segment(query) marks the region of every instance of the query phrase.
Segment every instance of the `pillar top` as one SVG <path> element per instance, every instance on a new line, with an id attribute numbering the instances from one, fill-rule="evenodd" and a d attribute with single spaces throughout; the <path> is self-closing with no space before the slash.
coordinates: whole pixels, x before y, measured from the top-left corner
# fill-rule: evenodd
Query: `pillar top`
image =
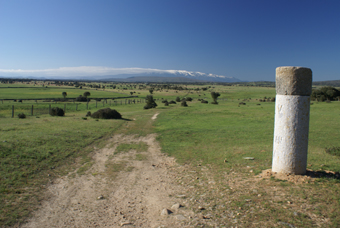
<path id="1" fill-rule="evenodd" d="M 310 96 L 312 91 L 312 71 L 310 68 L 300 67 L 288 66 L 285 66 L 281 67 L 277 67 L 276 70 L 276 94 L 281 95 L 293 95 Z"/>

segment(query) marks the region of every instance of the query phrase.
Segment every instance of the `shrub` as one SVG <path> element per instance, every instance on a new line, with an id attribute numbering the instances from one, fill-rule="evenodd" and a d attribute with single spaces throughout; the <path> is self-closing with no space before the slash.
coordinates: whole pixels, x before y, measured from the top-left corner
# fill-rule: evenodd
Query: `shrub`
<path id="1" fill-rule="evenodd" d="M 19 113 L 18 116 L 18 118 L 26 118 L 26 115 L 23 113 Z"/>
<path id="2" fill-rule="evenodd" d="M 201 103 L 207 103 L 209 102 L 205 100 L 201 100 Z"/>
<path id="3" fill-rule="evenodd" d="M 113 110 L 109 108 L 104 108 L 106 109 L 101 109 L 95 112 L 91 115 L 92 118 L 101 119 L 121 119 L 122 117 L 120 113 L 113 109 Z"/>
<path id="4" fill-rule="evenodd" d="M 246 105 L 246 103 L 242 102 L 240 102 L 239 105 Z"/>
<path id="5" fill-rule="evenodd" d="M 339 156 L 340 156 L 340 147 L 331 147 L 329 148 L 325 148 L 325 152 L 332 155 Z"/>
<path id="6" fill-rule="evenodd" d="M 164 103 L 169 102 L 167 100 L 163 100 L 160 102 Z M 162 97 L 162 99 L 163 99 L 163 98 Z"/>
<path id="7" fill-rule="evenodd" d="M 86 102 L 91 100 L 89 99 L 88 98 L 81 95 L 75 99 L 77 100 L 75 101 L 82 102 Z"/>
<path id="8" fill-rule="evenodd" d="M 335 88 L 330 86 L 326 86 L 319 89 L 315 89 L 312 91 L 311 98 L 313 100 L 323 101 L 328 100 L 335 100 L 339 95 L 340 97 L 340 91 Z"/>
<path id="9" fill-rule="evenodd" d="M 167 103 L 171 104 L 177 104 L 175 101 L 171 100 L 171 101 Z"/>
<path id="10" fill-rule="evenodd" d="M 86 115 L 86 117 L 89 116 L 91 116 L 91 112 L 89 110 Z"/>
<path id="11" fill-rule="evenodd" d="M 65 115 L 64 110 L 58 107 L 54 107 L 56 108 L 52 108 L 50 114 L 52 116 L 64 116 Z"/>
<path id="12" fill-rule="evenodd" d="M 187 101 L 192 101 L 192 98 L 191 97 L 187 97 L 186 100 Z"/>
<path id="13" fill-rule="evenodd" d="M 176 99 L 176 102 L 180 102 L 181 101 L 180 97 L 176 97 L 175 101 Z"/>
<path id="14" fill-rule="evenodd" d="M 275 102 L 275 96 L 273 99 L 272 97 L 270 101 L 272 102 Z"/>
<path id="15" fill-rule="evenodd" d="M 167 102 L 163 102 L 165 106 L 169 106 L 169 102 L 165 101 Z"/>
<path id="16" fill-rule="evenodd" d="M 184 100 L 181 102 L 181 106 L 186 107 L 188 106 L 185 100 Z"/>
<path id="17" fill-rule="evenodd" d="M 152 95 L 147 95 L 146 98 L 146 106 L 145 104 L 144 109 L 156 108 L 157 106 L 156 102 L 154 101 L 156 100 L 154 100 Z"/>

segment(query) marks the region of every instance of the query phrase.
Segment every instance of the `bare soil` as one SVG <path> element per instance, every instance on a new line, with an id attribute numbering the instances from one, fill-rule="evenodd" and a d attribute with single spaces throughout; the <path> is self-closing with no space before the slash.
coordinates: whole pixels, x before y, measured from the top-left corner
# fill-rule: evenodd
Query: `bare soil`
<path id="1" fill-rule="evenodd" d="M 105 148 L 97 150 L 93 156 L 94 164 L 84 175 L 75 175 L 76 171 L 56 180 L 48 189 L 52 195 L 49 200 L 43 202 L 41 207 L 29 221 L 21 227 L 142 227 L 179 227 L 182 222 L 191 212 L 184 207 L 176 209 L 170 209 L 173 205 L 182 203 L 181 194 L 185 192 L 184 188 L 174 182 L 175 177 L 169 168 L 178 166 L 174 159 L 161 153 L 160 148 L 155 139 L 155 135 L 149 135 L 145 137 L 135 137 L 131 135 L 114 135 Z M 131 151 L 114 155 L 115 149 L 120 143 L 130 144 L 129 143 L 145 142 L 148 146 L 148 151 L 142 152 L 143 160 L 136 159 L 137 151 Z M 162 215 L 163 208 L 170 214 Z M 112 171 L 112 166 L 122 170 Z M 112 176 L 108 175 L 107 170 Z"/>
<path id="2" fill-rule="evenodd" d="M 303 185 L 314 177 L 322 174 L 308 170 L 309 175 L 301 176 L 287 175 L 283 177 L 268 170 L 264 170 L 261 175 L 255 175 L 248 166 L 242 170 L 226 170 L 218 172 L 208 165 L 180 165 L 176 163 L 175 159 L 162 153 L 154 133 L 143 137 L 132 135 L 117 134 L 112 136 L 103 149 L 94 149 L 92 166 L 84 173 L 78 170 L 58 179 L 48 186 L 47 199 L 43 202 L 40 209 L 22 227 L 149 227 L 305 227 L 299 220 L 308 218 L 316 227 L 326 227 L 330 226 L 330 219 L 316 213 L 311 209 L 319 206 L 319 203 L 310 204 L 307 199 L 301 198 L 298 193 L 303 190 Z M 148 147 L 147 151 L 140 152 L 133 150 L 127 152 L 115 153 L 117 148 L 121 144 L 131 144 L 145 142 Z M 273 182 L 273 178 L 286 180 L 293 183 L 288 193 L 286 182 Z M 282 212 L 291 216 L 276 219 Z M 157 119 L 157 113 L 151 119 Z M 80 169 L 89 165 L 85 163 Z"/>

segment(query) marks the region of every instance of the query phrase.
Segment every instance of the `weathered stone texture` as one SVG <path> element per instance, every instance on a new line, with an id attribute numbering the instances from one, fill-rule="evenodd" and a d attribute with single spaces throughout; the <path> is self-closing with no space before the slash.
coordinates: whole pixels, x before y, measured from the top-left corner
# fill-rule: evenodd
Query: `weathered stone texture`
<path id="1" fill-rule="evenodd" d="M 310 96 L 310 95 L 312 91 L 312 73 L 311 69 L 302 67 L 297 67 L 283 66 L 285 67 L 280 67 L 276 68 L 276 93 L 279 95 L 293 95 Z"/>
<path id="2" fill-rule="evenodd" d="M 310 100 L 310 95 L 312 91 L 312 72 L 310 68 L 296 67 L 278 67 L 276 70 L 276 94 L 275 121 L 274 134 L 272 171 L 280 173 L 295 174 L 306 174 L 308 144 L 309 122 Z"/>
<path id="3" fill-rule="evenodd" d="M 310 96 L 295 96 L 277 95 L 276 98 L 275 117 L 275 121 L 273 149 L 273 158 L 272 171 L 280 173 L 301 174 L 305 174 L 306 170 L 307 160 L 308 142 L 309 122 Z"/>

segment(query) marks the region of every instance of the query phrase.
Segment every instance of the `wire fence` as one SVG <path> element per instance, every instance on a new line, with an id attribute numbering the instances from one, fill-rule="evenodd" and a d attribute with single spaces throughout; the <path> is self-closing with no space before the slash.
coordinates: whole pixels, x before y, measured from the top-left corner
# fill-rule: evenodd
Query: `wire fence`
<path id="1" fill-rule="evenodd" d="M 0 105 L 0 118 L 11 118 L 18 117 L 18 115 L 23 113 L 26 116 L 37 116 L 51 113 L 51 109 L 57 107 L 63 109 L 65 113 L 75 112 L 78 111 L 99 109 L 101 108 L 136 104 L 145 103 L 145 99 L 122 99 L 120 100 L 105 100 L 97 101 L 93 100 L 89 102 L 61 102 L 29 101 L 28 102 L 24 101 L 19 102 L 9 101 L 5 101 L 1 100 Z"/>

